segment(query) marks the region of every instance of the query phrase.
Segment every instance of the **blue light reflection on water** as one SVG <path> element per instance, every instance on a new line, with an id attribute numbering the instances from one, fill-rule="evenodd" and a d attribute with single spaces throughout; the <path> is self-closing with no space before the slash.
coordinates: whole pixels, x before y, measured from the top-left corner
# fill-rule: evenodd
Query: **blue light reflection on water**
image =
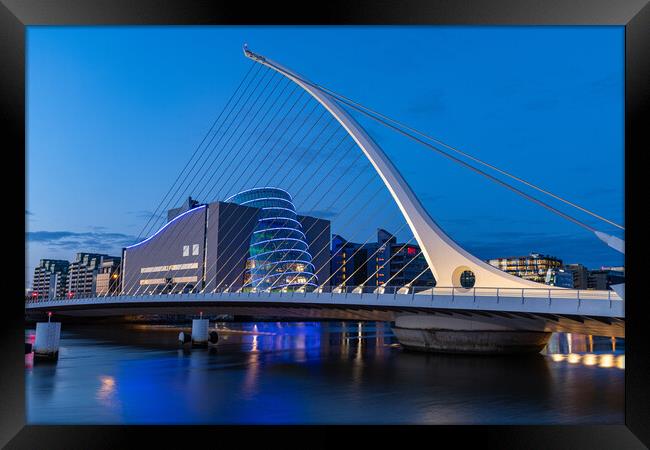
<path id="1" fill-rule="evenodd" d="M 178 328 L 124 325 L 82 327 L 64 326 L 58 363 L 34 365 L 26 355 L 26 395 L 29 424 L 45 424 L 262 423 L 267 424 L 328 423 L 524 424 L 541 423 L 623 423 L 624 367 L 623 340 L 556 333 L 543 354 L 526 357 L 487 357 L 423 354 L 403 351 L 396 344 L 388 324 L 347 322 L 299 323 L 220 323 L 220 342 L 215 350 L 178 348 Z"/>

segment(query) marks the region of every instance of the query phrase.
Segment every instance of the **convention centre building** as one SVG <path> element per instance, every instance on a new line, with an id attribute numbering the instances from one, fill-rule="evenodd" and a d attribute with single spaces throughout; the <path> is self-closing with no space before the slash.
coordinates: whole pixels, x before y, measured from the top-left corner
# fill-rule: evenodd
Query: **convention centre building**
<path id="1" fill-rule="evenodd" d="M 169 210 L 166 225 L 143 241 L 123 249 L 122 285 L 121 290 L 124 295 L 137 295 L 141 294 L 252 290 L 311 290 L 330 277 L 330 222 L 324 219 L 297 214 L 291 194 L 281 189 L 270 186 L 243 191 L 222 201 L 201 204 L 190 197 L 181 207 Z"/>

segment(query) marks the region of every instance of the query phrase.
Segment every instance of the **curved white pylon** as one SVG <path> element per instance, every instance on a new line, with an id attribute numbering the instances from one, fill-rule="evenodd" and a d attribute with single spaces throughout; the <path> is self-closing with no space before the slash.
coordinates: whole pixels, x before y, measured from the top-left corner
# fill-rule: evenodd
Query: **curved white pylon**
<path id="1" fill-rule="evenodd" d="M 467 269 L 475 274 L 475 287 L 506 288 L 539 288 L 541 284 L 511 275 L 496 268 L 477 258 L 466 251 L 450 238 L 435 222 L 422 205 L 404 178 L 379 146 L 353 118 L 328 94 L 309 83 L 303 78 L 280 64 L 254 53 L 244 46 L 245 56 L 272 69 L 288 78 L 306 91 L 329 111 L 354 140 L 380 176 L 402 213 L 415 237 L 436 280 L 438 286 L 460 286 L 460 275 Z M 560 288 L 544 285 L 545 288 Z"/>

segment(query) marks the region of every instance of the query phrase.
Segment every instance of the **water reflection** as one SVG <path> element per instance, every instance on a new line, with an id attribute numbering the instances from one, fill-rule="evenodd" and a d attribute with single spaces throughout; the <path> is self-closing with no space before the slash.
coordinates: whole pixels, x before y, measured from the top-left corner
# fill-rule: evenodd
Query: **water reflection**
<path id="1" fill-rule="evenodd" d="M 547 346 L 542 353 L 550 354 L 593 353 L 609 353 L 620 354 L 624 353 L 624 340 L 620 338 L 588 335 L 581 335 L 573 333 L 554 333 L 549 341 Z"/>
<path id="2" fill-rule="evenodd" d="M 578 335 L 570 333 L 559 333 L 553 335 L 545 351 L 550 356 L 552 361 L 556 363 L 565 362 L 571 364 L 580 364 L 584 366 L 604 368 L 608 368 L 625 369 L 624 340 L 613 337 L 607 337 L 586 335 Z"/>
<path id="3" fill-rule="evenodd" d="M 111 407 L 115 399 L 116 395 L 116 383 L 114 377 L 110 376 L 100 376 L 100 386 L 97 393 L 97 397 L 103 405 Z"/>
<path id="4" fill-rule="evenodd" d="M 597 366 L 601 368 L 612 368 L 625 369 L 625 355 L 603 354 L 591 354 L 589 353 L 584 355 L 572 353 L 567 355 L 559 354 L 555 354 L 551 355 L 551 359 L 556 362 L 566 361 L 571 364 L 576 364 L 580 363 L 586 366 Z"/>
<path id="5" fill-rule="evenodd" d="M 216 323 L 220 336 L 218 345 L 210 350 L 179 348 L 177 338 L 180 328 L 172 326 L 122 326 L 63 327 L 61 358 L 56 365 L 31 364 L 26 356 L 28 415 L 29 423 L 343 423 L 504 424 L 549 423 L 623 423 L 624 340 L 572 334 L 554 334 L 543 354 L 521 357 L 438 355 L 403 351 L 394 339 L 389 324 L 353 322 L 291 323 L 282 322 Z"/>

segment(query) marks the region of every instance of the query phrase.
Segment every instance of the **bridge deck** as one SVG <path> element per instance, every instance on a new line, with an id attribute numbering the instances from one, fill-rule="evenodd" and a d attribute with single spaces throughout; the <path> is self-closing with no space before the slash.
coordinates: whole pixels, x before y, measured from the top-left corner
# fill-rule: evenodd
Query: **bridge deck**
<path id="1" fill-rule="evenodd" d="M 383 320 L 392 321 L 399 314 L 421 313 L 470 318 L 475 321 L 498 322 L 526 329 L 537 329 L 617 336 L 624 336 L 624 301 L 613 292 L 603 291 L 575 291 L 541 290 L 532 292 L 518 290 L 519 297 L 508 291 L 493 295 L 477 294 L 471 290 L 443 292 L 436 287 L 436 292 L 429 291 L 409 294 L 292 292 L 280 293 L 261 292 L 145 295 L 141 296 L 116 296 L 26 302 L 26 311 L 51 311 L 63 315 L 91 317 L 151 314 L 197 314 L 199 310 L 207 314 L 236 314 L 272 317 L 297 317 L 313 319 Z M 590 298 L 585 298 L 585 292 L 590 293 Z M 565 293 L 564 297 L 557 296 L 561 292 Z"/>
<path id="2" fill-rule="evenodd" d="M 466 310 L 585 315 L 612 318 L 624 318 L 624 301 L 614 293 L 609 291 L 517 290 L 501 291 L 494 295 L 468 290 L 449 289 L 449 292 L 430 293 L 432 291 L 407 294 L 356 293 L 350 292 L 341 293 L 297 292 L 237 292 L 171 294 L 132 296 L 114 296 L 52 300 L 26 302 L 26 309 L 33 310 L 52 308 L 58 309 L 74 306 L 85 306 L 126 305 L 137 303 L 141 305 L 160 306 L 189 301 L 197 304 L 267 302 L 278 304 L 288 304 L 297 303 L 309 305 L 368 306 L 387 308 L 397 308 L 410 307 L 454 310 L 459 309 Z"/>

